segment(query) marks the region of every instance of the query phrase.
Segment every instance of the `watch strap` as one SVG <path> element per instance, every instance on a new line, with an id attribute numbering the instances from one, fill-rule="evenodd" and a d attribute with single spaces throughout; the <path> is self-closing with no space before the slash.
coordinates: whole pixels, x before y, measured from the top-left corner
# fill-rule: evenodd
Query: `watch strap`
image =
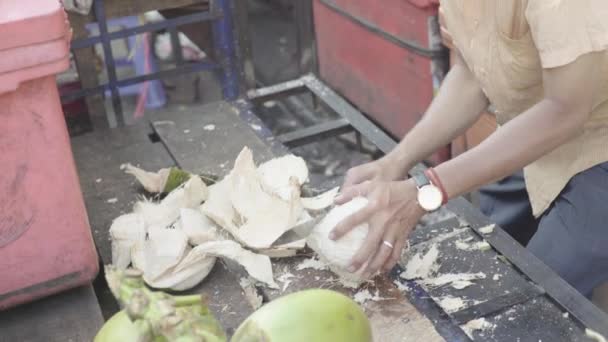
<path id="1" fill-rule="evenodd" d="M 412 177 L 417 186 L 418 189 L 422 188 L 424 186 L 429 185 L 432 183 L 431 182 L 427 176 L 423 173 L 417 173 L 412 176 Z"/>
<path id="2" fill-rule="evenodd" d="M 442 195 L 442 205 L 446 204 L 448 202 L 448 198 L 447 193 L 435 170 L 432 168 L 428 168 L 424 173 L 431 183 L 439 189 Z"/>

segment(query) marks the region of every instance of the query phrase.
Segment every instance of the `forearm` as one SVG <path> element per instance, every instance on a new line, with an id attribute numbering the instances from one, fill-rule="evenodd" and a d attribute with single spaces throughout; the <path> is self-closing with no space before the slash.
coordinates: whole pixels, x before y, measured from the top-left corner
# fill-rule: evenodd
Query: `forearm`
<path id="1" fill-rule="evenodd" d="M 436 171 L 444 186 L 450 198 L 462 195 L 484 185 L 501 179 L 517 171 L 566 142 L 580 132 L 585 118 L 585 113 L 573 113 L 569 110 L 550 100 L 543 100 L 499 129 L 481 144 L 461 155 L 436 167 Z"/>
<path id="2" fill-rule="evenodd" d="M 488 105 L 488 101 L 474 77 L 464 65 L 457 64 L 447 75 L 438 94 L 421 120 L 402 140 L 399 144 L 386 158 L 399 167 L 403 175 L 417 163 L 426 158 L 441 147 L 451 142 L 473 124 Z"/>

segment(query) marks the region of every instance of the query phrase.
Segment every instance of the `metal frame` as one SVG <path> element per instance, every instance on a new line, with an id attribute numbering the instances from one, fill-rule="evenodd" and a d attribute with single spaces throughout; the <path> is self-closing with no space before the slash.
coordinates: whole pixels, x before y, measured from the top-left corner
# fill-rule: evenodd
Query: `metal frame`
<path id="1" fill-rule="evenodd" d="M 446 208 L 468 223 L 474 231 L 488 241 L 493 248 L 503 255 L 523 274 L 540 287 L 541 295 L 543 290 L 551 299 L 559 304 L 584 326 L 608 337 L 608 315 L 594 305 L 546 265 L 518 243 L 503 230 L 499 227 L 495 227 L 495 234 L 489 235 L 483 235 L 478 229 L 493 223 L 468 201 L 461 197 L 449 201 Z M 383 152 L 388 154 L 398 142 L 358 110 L 321 81 L 314 76 L 309 74 L 294 80 L 264 88 L 251 91 L 247 94 L 252 102 L 273 98 L 277 98 L 298 92 L 311 92 L 323 103 L 341 117 L 341 120 L 318 124 L 312 128 L 308 128 L 288 133 L 283 136 L 294 137 L 293 141 L 297 141 L 297 145 L 307 142 L 317 141 L 322 138 L 344 133 L 344 119 L 352 129 L 360 133 Z M 410 174 L 424 170 L 427 166 L 420 164 L 411 169 Z M 427 311 L 429 304 L 419 304 L 427 308 L 418 308 Z M 413 303 L 418 306 L 417 302 L 419 298 L 411 298 Z M 282 138 L 289 143 L 293 140 Z M 436 313 L 432 316 L 441 317 Z"/>
<path id="2" fill-rule="evenodd" d="M 61 96 L 61 101 L 68 101 L 99 93 L 104 93 L 109 90 L 111 94 L 114 113 L 107 113 L 108 125 L 113 128 L 122 125 L 126 122 L 120 98 L 119 87 L 161 78 L 202 71 L 218 71 L 224 99 L 230 101 L 236 100 L 242 92 L 240 80 L 243 76 L 239 61 L 240 56 L 239 49 L 244 49 L 248 41 L 238 37 L 245 36 L 243 29 L 239 35 L 235 33 L 235 24 L 233 20 L 233 8 L 238 9 L 239 19 L 243 19 L 243 0 L 210 0 L 210 10 L 165 20 L 161 22 L 145 24 L 137 27 L 110 33 L 107 26 L 107 19 L 105 13 L 104 0 L 95 0 L 93 10 L 100 31 L 99 35 L 72 41 L 72 50 L 88 48 L 96 44 L 102 44 L 106 70 L 108 75 L 108 82 L 95 87 L 67 93 Z M 170 33 L 174 51 L 176 55 L 176 68 L 140 76 L 117 80 L 116 67 L 111 46 L 111 40 L 124 38 L 133 35 L 156 31 L 166 28 Z M 214 48 L 216 62 L 203 61 L 194 63 L 184 63 L 182 53 L 177 36 L 177 27 L 181 25 L 207 21 L 212 21 Z M 248 75 L 249 79 L 253 77 L 252 73 Z"/>

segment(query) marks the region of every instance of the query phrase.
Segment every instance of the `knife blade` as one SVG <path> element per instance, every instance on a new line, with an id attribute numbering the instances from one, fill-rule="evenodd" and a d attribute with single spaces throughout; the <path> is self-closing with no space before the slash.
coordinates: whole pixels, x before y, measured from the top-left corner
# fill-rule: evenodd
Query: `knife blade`
<path id="1" fill-rule="evenodd" d="M 321 213 L 313 218 L 297 225 L 292 228 L 291 230 L 295 232 L 300 238 L 305 238 L 311 233 L 315 226 L 323 220 L 327 214 L 327 210 L 326 212 Z"/>

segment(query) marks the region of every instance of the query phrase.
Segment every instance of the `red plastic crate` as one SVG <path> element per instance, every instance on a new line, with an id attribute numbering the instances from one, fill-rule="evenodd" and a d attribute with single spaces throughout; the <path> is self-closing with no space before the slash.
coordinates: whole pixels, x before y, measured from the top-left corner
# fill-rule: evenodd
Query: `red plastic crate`
<path id="1" fill-rule="evenodd" d="M 424 0 L 388 0 L 378 1 L 356 0 L 314 0 L 314 16 L 318 50 L 319 69 L 322 79 L 330 85 L 395 137 L 400 138 L 415 125 L 427 109 L 440 82 L 446 68 L 436 68 L 437 64 L 433 64 L 430 55 L 436 53 L 441 47 L 437 21 L 438 1 Z M 429 159 L 433 163 L 448 160 L 450 153 L 450 147 L 446 147 Z M 447 58 L 438 56 L 437 60 L 443 63 L 447 62 Z M 433 68 L 439 71 L 433 76 Z"/>
<path id="2" fill-rule="evenodd" d="M 98 272 L 98 260 L 90 229 L 54 76 L 69 67 L 69 44 L 71 34 L 65 13 L 57 0 L 23 0 L 18 2 L 4 1 L 0 5 L 0 39 L 0 59 L 0 164 L 2 168 L 0 175 L 0 274 L 0 310 L 90 282 Z"/>

